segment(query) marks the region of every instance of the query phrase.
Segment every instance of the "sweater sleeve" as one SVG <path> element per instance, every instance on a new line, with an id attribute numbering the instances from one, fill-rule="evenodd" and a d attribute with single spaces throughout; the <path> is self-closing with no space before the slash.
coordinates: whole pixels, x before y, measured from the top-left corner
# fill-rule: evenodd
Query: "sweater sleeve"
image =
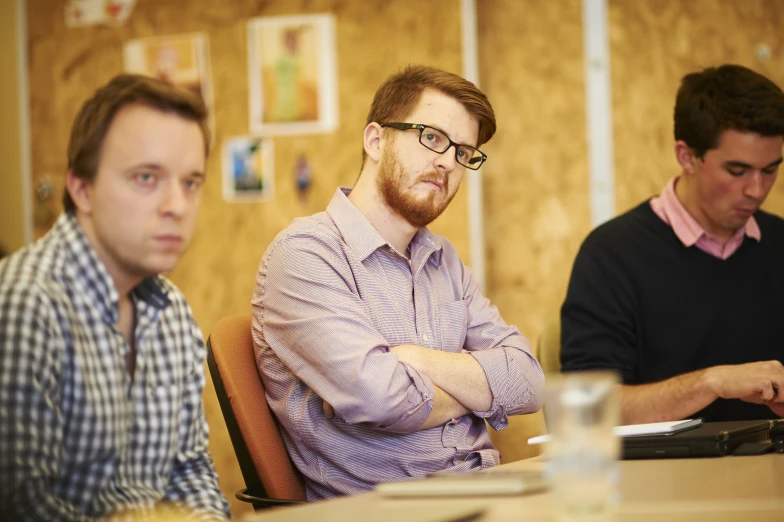
<path id="1" fill-rule="evenodd" d="M 637 367 L 639 344 L 637 328 L 637 307 L 632 284 L 622 263 L 622 257 L 596 238 L 595 232 L 586 239 L 579 252 L 575 261 L 565 301 L 561 310 L 561 326 L 562 346 L 561 357 L 562 371 L 612 369 L 618 372 L 623 383 L 632 384 L 638 380 Z"/>

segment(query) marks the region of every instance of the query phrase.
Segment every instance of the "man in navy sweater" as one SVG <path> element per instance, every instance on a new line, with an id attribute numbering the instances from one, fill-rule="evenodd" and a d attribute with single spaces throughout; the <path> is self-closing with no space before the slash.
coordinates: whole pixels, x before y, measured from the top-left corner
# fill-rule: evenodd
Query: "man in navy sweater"
<path id="1" fill-rule="evenodd" d="M 683 172 L 669 181 L 661 194 L 595 229 L 586 239 L 577 256 L 562 311 L 562 370 L 614 369 L 621 375 L 621 416 L 624 424 L 666 421 L 699 416 L 708 421 L 777 418 L 784 415 L 784 249 L 784 219 L 759 209 L 776 181 L 784 140 L 784 92 L 770 80 L 742 66 L 726 65 L 686 75 L 677 94 L 674 117 L 675 154 Z"/>

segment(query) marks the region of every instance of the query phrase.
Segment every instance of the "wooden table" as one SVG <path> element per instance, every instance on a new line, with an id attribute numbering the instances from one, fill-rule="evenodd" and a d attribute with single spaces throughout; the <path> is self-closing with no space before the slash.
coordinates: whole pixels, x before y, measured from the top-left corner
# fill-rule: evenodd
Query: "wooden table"
<path id="1" fill-rule="evenodd" d="M 620 461 L 622 502 L 613 520 L 656 521 L 703 521 L 784 522 L 784 454 L 769 454 L 760 456 Z M 437 515 L 453 510 L 482 510 L 481 514 L 471 520 L 492 521 L 556 521 L 552 511 L 550 493 L 543 493 L 512 497 L 475 497 L 456 499 L 385 499 L 371 492 L 355 496 L 313 503 L 291 508 L 282 508 L 249 516 L 245 522 L 332 521 L 338 522 L 371 521 L 413 522 L 438 519 Z M 496 470 L 540 470 L 546 464 L 538 458 L 501 465 Z"/>

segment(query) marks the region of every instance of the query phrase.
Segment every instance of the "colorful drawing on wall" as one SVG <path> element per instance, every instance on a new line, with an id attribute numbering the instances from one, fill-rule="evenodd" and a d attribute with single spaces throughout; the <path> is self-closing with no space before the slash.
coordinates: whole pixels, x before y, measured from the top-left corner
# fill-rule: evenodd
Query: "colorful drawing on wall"
<path id="1" fill-rule="evenodd" d="M 255 137 L 235 137 L 225 140 L 223 147 L 223 191 L 224 199 L 231 202 L 262 201 L 270 199 L 273 193 L 274 173 L 274 167 L 273 144 L 272 140 Z"/>
<path id="2" fill-rule="evenodd" d="M 298 156 L 294 170 L 296 187 L 300 202 L 302 203 L 306 202 L 308 194 L 312 185 L 312 168 L 310 162 L 304 153 Z"/>
<path id="3" fill-rule="evenodd" d="M 338 124 L 334 18 L 331 14 L 256 18 L 248 22 L 248 57 L 250 128 L 253 133 L 266 136 L 329 132 L 335 130 Z"/>
<path id="4" fill-rule="evenodd" d="M 171 35 L 127 41 L 124 51 L 125 71 L 159 78 L 192 91 L 202 97 L 210 113 L 210 128 L 214 129 L 212 122 L 212 99 L 211 78 L 207 38 L 201 33 L 190 33 L 192 34 Z"/>
<path id="5" fill-rule="evenodd" d="M 117 25 L 123 24 L 128 18 L 134 6 L 136 0 L 67 0 L 65 7 L 65 22 L 67 27 L 81 27 L 100 24 Z"/>

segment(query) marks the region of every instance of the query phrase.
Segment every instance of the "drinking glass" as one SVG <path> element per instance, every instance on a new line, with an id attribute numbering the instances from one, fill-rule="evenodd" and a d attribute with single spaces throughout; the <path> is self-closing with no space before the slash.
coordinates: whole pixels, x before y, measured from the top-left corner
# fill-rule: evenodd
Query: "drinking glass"
<path id="1" fill-rule="evenodd" d="M 558 521 L 597 521 L 612 520 L 619 498 L 618 492 L 620 441 L 613 433 L 613 428 L 619 422 L 618 375 L 609 371 L 592 371 L 550 375 L 546 378 L 545 419 L 551 438 L 546 451 L 550 457 L 546 471 L 550 484 Z"/>

